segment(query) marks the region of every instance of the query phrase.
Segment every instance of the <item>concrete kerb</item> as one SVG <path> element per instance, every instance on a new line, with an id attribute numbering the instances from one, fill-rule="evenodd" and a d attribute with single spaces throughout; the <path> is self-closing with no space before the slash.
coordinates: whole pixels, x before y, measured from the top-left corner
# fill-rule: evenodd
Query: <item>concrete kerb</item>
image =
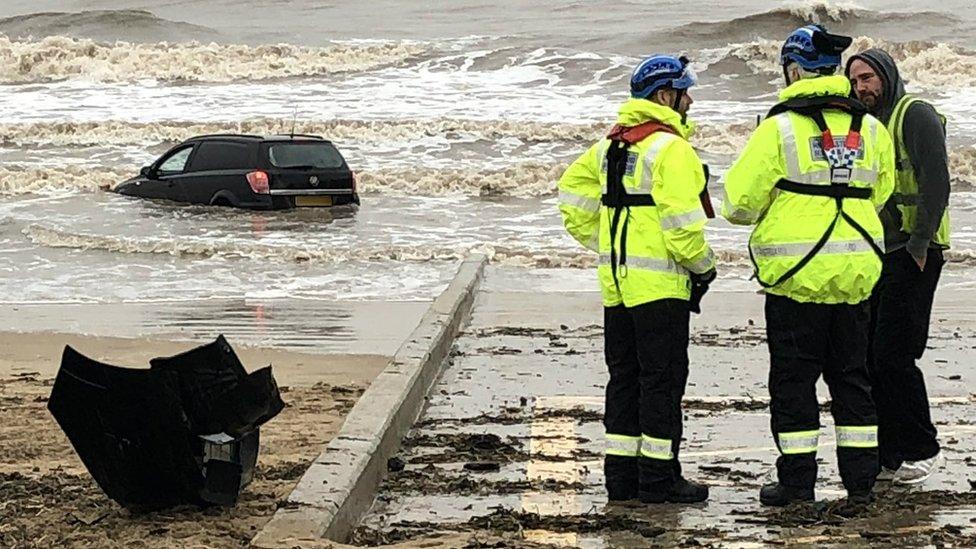
<path id="1" fill-rule="evenodd" d="M 409 338 L 399 349 L 389 364 L 364 393 L 350 412 L 338 434 L 312 464 L 282 506 L 251 542 L 254 547 L 276 549 L 307 545 L 321 546 L 323 539 L 344 542 L 372 504 L 376 490 L 386 471 L 388 459 L 397 451 L 403 437 L 421 413 L 428 391 L 437 377 L 459 331 L 469 317 L 488 259 L 481 254 L 470 257 L 462 263 L 449 287 L 435 300 Z"/>

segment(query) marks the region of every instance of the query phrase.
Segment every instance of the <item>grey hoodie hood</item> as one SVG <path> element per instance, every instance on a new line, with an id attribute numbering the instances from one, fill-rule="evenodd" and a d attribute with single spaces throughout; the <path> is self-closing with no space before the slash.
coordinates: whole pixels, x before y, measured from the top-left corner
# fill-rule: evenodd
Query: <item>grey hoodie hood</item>
<path id="1" fill-rule="evenodd" d="M 905 94 L 905 88 L 896 64 L 892 57 L 884 49 L 872 48 L 850 58 L 847 62 L 845 70 L 845 75 L 849 76 L 851 63 L 858 59 L 866 63 L 874 69 L 883 82 L 883 96 L 876 113 L 872 113 L 883 122 L 887 124 L 897 103 Z"/>

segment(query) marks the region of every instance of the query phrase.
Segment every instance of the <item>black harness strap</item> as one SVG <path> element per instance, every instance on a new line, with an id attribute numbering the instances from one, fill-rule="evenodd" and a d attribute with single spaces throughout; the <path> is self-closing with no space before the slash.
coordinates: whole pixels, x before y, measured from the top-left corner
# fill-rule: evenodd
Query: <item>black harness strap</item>
<path id="1" fill-rule="evenodd" d="M 812 117 L 826 109 L 842 110 L 853 116 L 858 114 L 862 117 L 869 112 L 867 106 L 854 98 L 843 96 L 815 96 L 813 97 L 804 97 L 791 99 L 774 105 L 767 114 L 767 118 L 786 112 L 795 112 L 800 115 Z"/>
<path id="2" fill-rule="evenodd" d="M 611 270 L 615 285 L 619 291 L 618 264 L 626 265 L 626 256 L 625 245 L 622 236 L 621 243 L 621 254 L 619 258 L 615 244 L 623 210 L 627 208 L 629 218 L 629 207 L 621 205 L 622 199 L 627 195 L 623 185 L 623 178 L 626 172 L 629 144 L 612 139 L 606 153 L 607 167 L 607 192 L 603 196 L 601 201 L 606 206 L 614 208 L 610 226 L 610 252 Z M 625 218 L 625 232 L 625 236 L 627 220 Z"/>
<path id="3" fill-rule="evenodd" d="M 838 198 L 870 199 L 872 195 L 872 190 L 868 188 L 851 187 L 840 185 L 832 185 L 828 186 L 798 183 L 790 180 L 782 179 L 775 185 L 778 189 L 797 194 Z"/>
<path id="4" fill-rule="evenodd" d="M 850 168 L 831 165 L 831 185 L 811 185 L 783 179 L 776 183 L 776 188 L 784 191 L 803 195 L 835 198 L 836 213 L 826 230 L 808 253 L 774 282 L 768 283 L 759 276 L 759 268 L 750 243 L 749 256 L 754 268 L 754 277 L 763 288 L 775 287 L 790 279 L 803 269 L 823 248 L 828 242 L 839 220 L 842 219 L 852 226 L 878 256 L 882 258 L 884 254 L 871 237 L 869 232 L 848 214 L 843 210 L 843 200 L 848 199 L 871 199 L 872 189 L 851 187 L 846 183 L 839 183 L 834 180 L 834 170 L 848 170 L 848 180 Z M 793 99 L 774 106 L 769 112 L 769 117 L 788 112 L 793 112 L 813 119 L 821 133 L 821 147 L 826 158 L 835 145 L 832 136 L 823 115 L 823 110 L 832 109 L 845 111 L 852 116 L 849 132 L 844 145 L 849 149 L 859 149 L 861 145 L 860 131 L 863 119 L 867 112 L 867 107 L 858 101 L 847 97 L 837 96 L 819 96 Z M 827 157 L 829 163 L 834 163 Z"/>

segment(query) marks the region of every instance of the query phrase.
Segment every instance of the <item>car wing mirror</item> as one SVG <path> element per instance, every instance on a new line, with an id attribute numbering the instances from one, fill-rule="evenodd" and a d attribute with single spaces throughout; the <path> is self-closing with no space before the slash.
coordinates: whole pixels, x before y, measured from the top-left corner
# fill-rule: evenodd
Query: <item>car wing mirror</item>
<path id="1" fill-rule="evenodd" d="M 152 179 L 156 176 L 156 173 L 152 166 L 143 166 L 140 171 L 140 175 L 147 178 Z"/>

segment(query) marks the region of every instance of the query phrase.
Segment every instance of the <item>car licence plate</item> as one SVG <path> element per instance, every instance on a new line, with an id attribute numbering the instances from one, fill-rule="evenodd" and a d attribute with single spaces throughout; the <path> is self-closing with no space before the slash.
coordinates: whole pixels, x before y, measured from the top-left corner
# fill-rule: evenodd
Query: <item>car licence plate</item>
<path id="1" fill-rule="evenodd" d="M 333 198 L 330 196 L 297 196 L 295 199 L 295 206 L 333 206 Z"/>

